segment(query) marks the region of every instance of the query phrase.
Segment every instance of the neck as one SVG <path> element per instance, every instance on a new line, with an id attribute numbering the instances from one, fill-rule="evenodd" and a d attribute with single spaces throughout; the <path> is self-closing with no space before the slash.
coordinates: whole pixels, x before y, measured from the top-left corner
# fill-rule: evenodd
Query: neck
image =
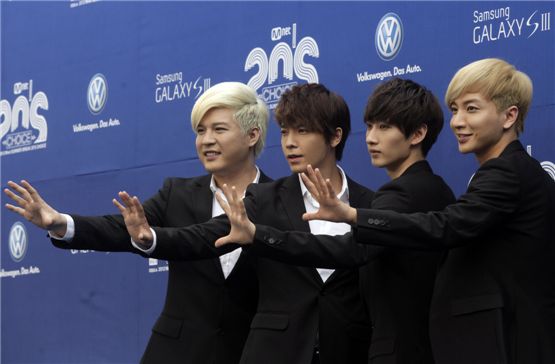
<path id="1" fill-rule="evenodd" d="M 343 180 L 340 172 L 337 166 L 337 162 L 335 158 L 328 161 L 317 167 L 325 180 L 329 179 L 335 191 L 338 193 L 341 191 L 342 185 Z"/>
<path id="2" fill-rule="evenodd" d="M 248 185 L 252 183 L 256 176 L 257 172 L 256 167 L 254 163 L 249 163 L 242 167 L 227 173 L 223 174 L 218 174 L 214 173 L 213 176 L 217 187 L 220 188 L 226 183 L 229 187 L 235 186 L 237 192 L 240 196 L 244 194 Z"/>
<path id="3" fill-rule="evenodd" d="M 414 150 L 410 153 L 408 157 L 404 159 L 391 164 L 386 167 L 386 171 L 388 175 L 391 179 L 395 179 L 402 175 L 408 168 L 418 161 L 425 160 L 424 156 L 420 149 L 418 150 Z"/>
<path id="4" fill-rule="evenodd" d="M 516 133 L 511 131 L 512 132 L 505 132 L 502 136 L 500 140 L 494 145 L 485 150 L 480 152 L 476 152 L 475 155 L 480 165 L 481 165 L 491 159 L 499 157 L 499 156 L 508 145 L 513 141 L 518 139 Z"/>

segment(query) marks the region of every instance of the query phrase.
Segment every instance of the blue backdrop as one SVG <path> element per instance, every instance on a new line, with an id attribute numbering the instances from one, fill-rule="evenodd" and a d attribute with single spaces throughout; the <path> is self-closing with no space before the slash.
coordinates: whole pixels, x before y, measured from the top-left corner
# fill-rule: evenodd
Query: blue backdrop
<path id="1" fill-rule="evenodd" d="M 374 190 L 386 181 L 386 173 L 371 167 L 364 141 L 363 109 L 369 94 L 378 83 L 396 75 L 414 80 L 431 88 L 441 100 L 451 77 L 458 68 L 478 58 L 502 57 L 532 77 L 535 96 L 521 141 L 555 179 L 555 122 L 555 39 L 551 20 L 555 2 L 288 2 L 282 3 L 236 2 L 101 2 L 86 0 L 59 2 L 0 2 L 1 20 L 0 129 L 1 181 L 28 179 L 54 207 L 61 211 L 84 214 L 116 213 L 110 199 L 124 189 L 145 199 L 155 193 L 166 176 L 196 176 L 204 173 L 196 155 L 189 117 L 193 102 L 212 84 L 233 80 L 251 84 L 272 108 L 283 91 L 295 83 L 320 82 L 344 96 L 351 108 L 353 129 L 341 164 L 353 178 Z M 164 299 L 168 263 L 132 255 L 54 249 L 42 231 L 2 207 L 1 216 L 1 359 L 3 363 L 133 363 L 139 360 Z M 443 175 L 458 196 L 478 165 L 472 156 L 460 155 L 447 124 L 428 157 L 437 173 Z M 290 173 L 280 151 L 278 129 L 272 120 L 267 146 L 258 163 L 273 178 Z"/>

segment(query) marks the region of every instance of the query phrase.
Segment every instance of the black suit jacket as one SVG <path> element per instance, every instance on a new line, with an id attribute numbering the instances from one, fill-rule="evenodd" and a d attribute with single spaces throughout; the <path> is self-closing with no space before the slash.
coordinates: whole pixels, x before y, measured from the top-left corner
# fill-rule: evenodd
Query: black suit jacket
<path id="1" fill-rule="evenodd" d="M 258 284 L 252 264 L 247 262 L 248 256 L 243 252 L 226 280 L 218 258 L 186 262 L 170 260 L 167 293 L 163 310 L 152 330 L 152 334 L 141 363 L 238 364 L 256 306 L 258 294 Z M 158 193 L 143 204 L 148 221 L 152 226 L 173 227 L 190 225 L 210 220 L 212 213 L 213 195 L 209 187 L 211 175 L 188 179 L 176 178 L 167 179 Z M 139 253 L 132 245 L 121 215 L 93 217 L 73 216 L 75 223 L 75 236 L 70 243 L 52 239 L 54 245 L 66 249 L 91 249 L 99 251 L 125 251 Z M 261 173 L 260 182 L 271 181 L 268 177 Z"/>
<path id="2" fill-rule="evenodd" d="M 465 194 L 455 203 L 442 211 L 407 215 L 375 210 L 359 210 L 356 238 L 359 242 L 408 247 L 416 249 L 445 248 L 450 249 L 436 279 L 431 311 L 430 332 L 434 356 L 438 364 L 488 364 L 493 363 L 528 364 L 555 363 L 555 183 L 534 159 L 529 156 L 518 141 L 513 141 L 499 156 L 484 163 L 475 174 Z"/>
<path id="3" fill-rule="evenodd" d="M 357 244 L 350 233 L 341 237 L 309 236 L 305 233 L 293 232 L 283 232 L 257 224 L 254 246 L 258 254 L 286 261 L 294 261 L 298 264 L 325 267 L 346 267 L 369 263 L 360 268 L 361 290 L 372 321 L 372 339 L 368 356 L 368 363 L 395 363 L 400 364 L 433 363 L 432 354 L 428 331 L 429 308 L 437 269 L 440 259 L 440 252 L 424 252 L 398 248 L 377 249 L 373 246 Z M 453 193 L 441 177 L 434 175 L 427 161 L 421 161 L 413 164 L 400 176 L 381 187 L 375 194 L 371 207 L 375 209 L 389 209 L 401 212 L 410 212 L 438 210 L 455 201 Z"/>
<path id="4" fill-rule="evenodd" d="M 287 264 L 257 256 L 249 250 L 259 281 L 259 303 L 243 353 L 241 363 L 256 364 L 310 364 L 315 346 L 319 344 L 321 364 L 366 363 L 370 328 L 358 289 L 359 281 L 358 269 L 338 269 L 324 283 L 315 268 L 301 267 Z M 245 203 L 249 218 L 256 223 L 267 224 L 281 230 L 297 230 L 309 232 L 309 225 L 300 218 L 305 211 L 298 175 L 293 175 L 268 184 L 252 185 L 248 188 Z M 199 255 L 212 256 L 225 253 L 229 248 L 214 249 L 214 240 L 228 234 L 230 227 L 226 216 L 221 216 L 203 224 L 181 229 L 155 229 L 158 241 L 153 257 L 173 257 L 177 259 L 190 259 Z M 374 193 L 348 179 L 350 204 L 354 206 L 368 206 Z"/>

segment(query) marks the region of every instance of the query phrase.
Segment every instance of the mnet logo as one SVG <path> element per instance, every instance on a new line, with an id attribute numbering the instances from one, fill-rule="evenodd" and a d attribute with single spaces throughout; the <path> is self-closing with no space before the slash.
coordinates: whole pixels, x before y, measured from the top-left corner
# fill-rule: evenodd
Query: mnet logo
<path id="1" fill-rule="evenodd" d="M 106 103 L 108 94 L 107 82 L 105 76 L 97 72 L 91 79 L 88 86 L 87 95 L 87 99 L 88 107 L 91 113 L 95 115 L 99 114 L 103 109 Z"/>
<path id="2" fill-rule="evenodd" d="M 0 155 L 6 155 L 46 148 L 46 144 L 48 133 L 47 123 L 45 117 L 39 113 L 39 110 L 48 110 L 49 106 L 47 95 L 43 92 L 38 92 L 33 95 L 33 79 L 26 82 L 18 82 L 13 85 L 13 92 L 17 97 L 12 105 L 8 100 L 0 100 L 0 135 L 2 149 Z M 22 94 L 28 92 L 28 97 Z"/>
<path id="3" fill-rule="evenodd" d="M 389 61 L 395 58 L 401 49 L 404 34 L 402 22 L 399 16 L 394 13 L 386 13 L 381 19 L 378 24 L 375 35 L 375 44 L 376 50 L 380 58 L 385 61 Z"/>
<path id="4" fill-rule="evenodd" d="M 21 222 L 15 222 L 12 226 L 9 233 L 9 249 L 12 260 L 16 262 L 20 262 L 24 257 L 26 253 L 28 245 L 28 241 L 27 234 L 26 230 L 24 226 Z"/>
<path id="5" fill-rule="evenodd" d="M 552 162 L 548 161 L 544 161 L 540 163 L 543 169 L 544 169 L 553 180 L 555 180 L 555 164 Z"/>
<path id="6" fill-rule="evenodd" d="M 270 38 L 273 42 L 280 41 L 274 45 L 269 56 L 263 48 L 257 47 L 251 50 L 246 59 L 244 67 L 246 73 L 257 66 L 257 71 L 250 79 L 247 84 L 258 92 L 259 96 L 266 102 L 270 109 L 275 108 L 282 94 L 297 84 L 297 80 L 303 80 L 309 83 L 318 83 L 318 73 L 314 65 L 305 62 L 305 56 L 319 58 L 319 50 L 318 45 L 314 38 L 307 36 L 297 41 L 297 24 L 293 22 L 292 26 L 284 27 L 275 27 L 271 29 Z M 290 38 L 290 43 L 283 41 L 284 38 Z M 277 83 L 278 79 L 283 81 Z"/>

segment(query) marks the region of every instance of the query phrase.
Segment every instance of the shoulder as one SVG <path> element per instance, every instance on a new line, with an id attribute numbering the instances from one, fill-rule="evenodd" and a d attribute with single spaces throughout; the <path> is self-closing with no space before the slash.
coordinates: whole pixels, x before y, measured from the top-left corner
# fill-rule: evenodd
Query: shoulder
<path id="1" fill-rule="evenodd" d="M 272 191 L 277 191 L 290 185 L 294 184 L 295 182 L 294 178 L 299 178 L 295 175 L 284 177 L 279 179 L 256 184 L 249 184 L 248 189 L 251 193 L 260 194 L 266 194 L 274 192 Z"/>
<path id="2" fill-rule="evenodd" d="M 350 203 L 354 206 L 370 206 L 371 202 L 374 197 L 374 191 L 358 183 L 346 175 L 349 192 L 349 197 Z"/>
<path id="3" fill-rule="evenodd" d="M 444 180 L 440 176 L 436 175 L 430 170 L 422 170 L 417 173 L 406 174 L 383 185 L 377 192 L 373 204 L 378 206 L 383 204 L 396 206 L 397 210 L 408 212 L 435 210 L 443 209 L 447 205 L 455 201 L 455 197 L 451 189 Z"/>
<path id="4" fill-rule="evenodd" d="M 166 190 L 170 190 L 176 188 L 180 190 L 187 189 L 192 189 L 200 187 L 209 187 L 211 179 L 211 175 L 205 175 L 199 176 L 186 178 L 176 177 L 170 177 L 165 179 L 162 188 Z"/>

